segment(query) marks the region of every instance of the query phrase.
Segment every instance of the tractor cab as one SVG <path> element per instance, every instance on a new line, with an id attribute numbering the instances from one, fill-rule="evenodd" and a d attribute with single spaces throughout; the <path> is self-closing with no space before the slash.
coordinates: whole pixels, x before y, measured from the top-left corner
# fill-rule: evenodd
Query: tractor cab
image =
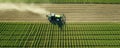
<path id="1" fill-rule="evenodd" d="M 61 18 L 63 18 L 59 15 L 55 15 L 55 18 L 57 22 L 61 21 Z"/>

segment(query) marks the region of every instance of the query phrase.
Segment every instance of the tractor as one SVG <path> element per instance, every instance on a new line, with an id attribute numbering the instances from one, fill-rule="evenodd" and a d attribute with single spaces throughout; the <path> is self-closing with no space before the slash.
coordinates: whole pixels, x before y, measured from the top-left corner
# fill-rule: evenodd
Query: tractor
<path id="1" fill-rule="evenodd" d="M 48 18 L 49 22 L 55 25 L 58 25 L 61 29 L 64 24 L 65 26 L 66 21 L 66 18 L 64 14 L 59 15 L 54 13 L 50 13 L 50 14 L 45 16 Z"/>

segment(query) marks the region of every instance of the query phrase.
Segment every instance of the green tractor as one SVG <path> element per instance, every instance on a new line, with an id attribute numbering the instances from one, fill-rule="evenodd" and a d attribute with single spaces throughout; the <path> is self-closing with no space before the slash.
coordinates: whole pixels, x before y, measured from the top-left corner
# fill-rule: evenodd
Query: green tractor
<path id="1" fill-rule="evenodd" d="M 50 23 L 60 26 L 58 27 L 62 27 L 66 22 L 66 18 L 64 14 L 58 15 L 55 14 L 55 13 L 51 13 L 48 15 L 45 16 L 49 18 L 47 19 L 51 22 Z"/>

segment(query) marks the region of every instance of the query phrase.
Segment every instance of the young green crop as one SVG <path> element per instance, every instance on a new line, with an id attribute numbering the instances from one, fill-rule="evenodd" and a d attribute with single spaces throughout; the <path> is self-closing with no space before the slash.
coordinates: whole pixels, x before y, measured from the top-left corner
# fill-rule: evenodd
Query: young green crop
<path id="1" fill-rule="evenodd" d="M 98 48 L 107 47 L 111 47 L 115 48 L 116 47 L 120 47 L 119 43 L 120 37 L 120 23 L 114 23 L 110 22 L 104 23 L 94 23 L 96 22 L 90 23 L 67 23 L 65 26 L 64 25 L 62 30 L 59 29 L 57 25 L 53 25 L 49 23 L 17 23 L 19 22 L 15 23 L 5 22 L 1 22 L 0 25 L 0 44 L 1 42 L 0 46 L 3 47 L 39 47 L 43 48 L 45 47 L 49 48 L 47 47 L 56 48 L 71 48 L 76 47 L 74 48 L 78 47 L 80 48 L 80 47 L 84 48 L 85 47 L 97 47 L 95 48 L 100 47 Z"/>

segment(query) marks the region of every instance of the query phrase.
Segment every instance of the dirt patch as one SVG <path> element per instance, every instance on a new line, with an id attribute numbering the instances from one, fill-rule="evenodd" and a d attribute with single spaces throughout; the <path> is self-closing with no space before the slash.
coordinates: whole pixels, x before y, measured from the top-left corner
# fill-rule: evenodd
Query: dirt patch
<path id="1" fill-rule="evenodd" d="M 116 4 L 34 4 L 34 7 L 33 8 L 37 7 L 39 10 L 39 8 L 43 8 L 47 10 L 47 11 L 54 12 L 60 14 L 64 13 L 66 16 L 67 22 L 119 22 L 120 20 L 120 12 L 119 8 L 120 10 L 120 5 Z M 40 17 L 42 16 L 36 13 L 34 13 L 30 11 L 26 11 L 22 12 L 15 10 L 7 10 L 5 11 L 0 11 L 0 21 L 29 21 L 27 22 L 31 21 L 30 22 L 34 21 L 39 22 L 47 22 L 47 18 Z M 19 6 L 21 4 L 14 4 Z"/>

